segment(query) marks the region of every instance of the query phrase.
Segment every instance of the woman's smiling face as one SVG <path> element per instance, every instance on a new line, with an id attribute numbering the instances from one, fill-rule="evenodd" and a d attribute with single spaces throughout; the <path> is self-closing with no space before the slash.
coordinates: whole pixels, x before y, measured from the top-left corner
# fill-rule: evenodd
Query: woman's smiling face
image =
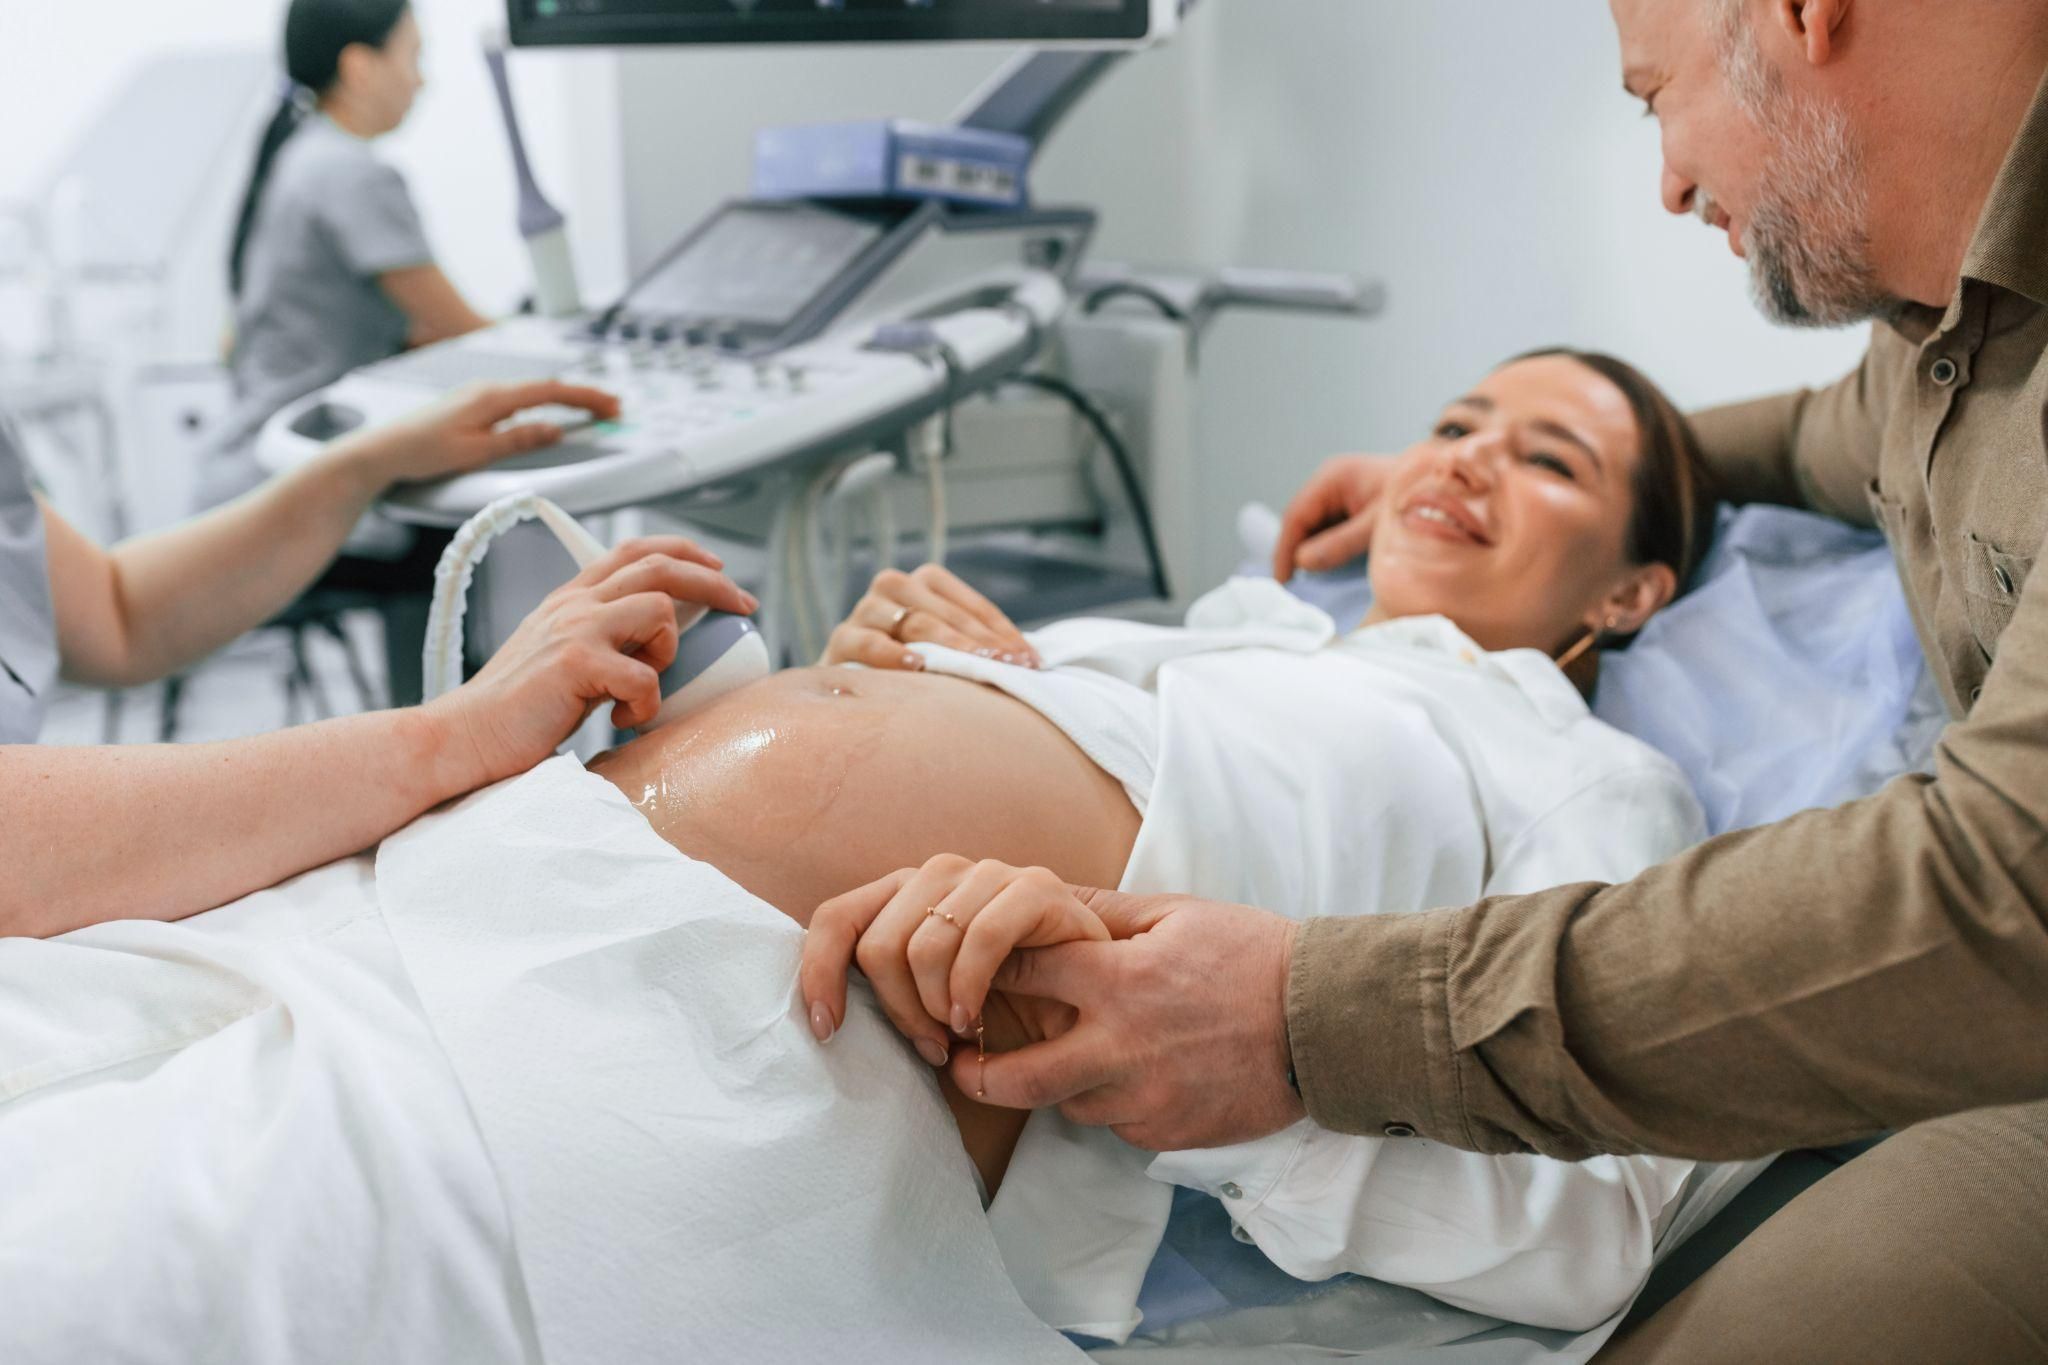
<path id="1" fill-rule="evenodd" d="M 1509 363 L 1446 407 L 1431 435 L 1398 457 L 1378 506 L 1370 563 L 1375 620 L 1441 613 L 1487 650 L 1529 647 L 1554 655 L 1613 615 L 1616 592 L 1641 570 L 1627 559 L 1641 440 L 1628 398 L 1601 374 L 1567 356 L 1539 356 Z"/>

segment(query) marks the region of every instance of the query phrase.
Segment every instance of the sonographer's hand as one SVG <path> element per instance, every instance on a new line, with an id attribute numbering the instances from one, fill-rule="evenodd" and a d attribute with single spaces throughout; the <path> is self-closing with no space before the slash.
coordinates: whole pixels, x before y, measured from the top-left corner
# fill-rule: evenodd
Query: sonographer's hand
<path id="1" fill-rule="evenodd" d="M 891 568 L 879 574 L 844 622 L 832 631 L 821 664 L 859 663 L 879 669 L 918 670 L 924 667 L 920 656 L 904 647 L 910 643 L 929 642 L 1027 667 L 1040 667 L 1039 657 L 1017 626 L 995 605 L 963 580 L 941 566 L 927 564 L 908 574 Z"/>
<path id="2" fill-rule="evenodd" d="M 337 444 L 337 451 L 357 461 L 377 490 L 399 482 L 424 480 L 472 471 L 503 459 L 559 443 L 565 433 L 558 424 L 541 421 L 507 422 L 518 413 L 545 406 L 582 408 L 601 421 L 617 417 L 621 408 L 617 397 L 597 389 L 549 380 L 525 384 L 475 384 L 381 427 L 351 435 Z"/>
<path id="3" fill-rule="evenodd" d="M 735 614 L 752 614 L 759 603 L 722 573 L 719 558 L 681 537 L 651 537 L 628 541 L 595 562 L 543 600 L 473 679 L 423 709 L 439 723 L 451 759 L 466 764 L 467 790 L 519 773 L 548 757 L 599 704 L 615 702 L 614 724 L 636 729 L 652 720 L 660 704 L 658 675 L 674 658 L 678 643 L 677 603 L 692 603 Z"/>
<path id="4" fill-rule="evenodd" d="M 870 982 L 885 1013 L 931 1065 L 945 1065 L 955 1040 L 975 1038 L 975 1022 L 986 1014 L 991 1049 L 1000 1051 L 1054 1036 L 1071 1022 L 1071 1011 L 1056 1001 L 998 997 L 990 989 L 998 968 L 1016 949 L 1109 939 L 1109 929 L 1051 871 L 943 854 L 826 902 L 814 913 L 806 935 L 799 978 L 813 1032 L 823 1042 L 844 1022 L 848 971 L 856 962 Z"/>
<path id="5" fill-rule="evenodd" d="M 1377 502 L 1388 475 L 1390 461 L 1373 455 L 1346 455 L 1329 458 L 1287 506 L 1274 554 L 1273 569 L 1275 579 L 1286 583 L 1298 569 L 1314 572 L 1334 569 L 1368 552 Z"/>

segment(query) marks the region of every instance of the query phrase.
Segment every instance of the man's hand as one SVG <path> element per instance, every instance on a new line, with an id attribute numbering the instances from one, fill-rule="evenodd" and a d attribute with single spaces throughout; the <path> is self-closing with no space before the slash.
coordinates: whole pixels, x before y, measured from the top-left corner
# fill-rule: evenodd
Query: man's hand
<path id="1" fill-rule="evenodd" d="M 1285 999 L 1296 926 L 1290 919 L 1246 907 L 1173 896 L 1136 897 L 1076 887 L 1073 893 L 1108 926 L 1118 941 L 1073 943 L 1019 951 L 996 974 L 1000 992 L 1057 1000 L 1079 1011 L 1075 1026 L 1051 1040 L 980 1062 L 970 1049 L 955 1053 L 952 1077 L 966 1094 L 985 1091 L 985 1102 L 1024 1110 L 1056 1105 L 1074 1122 L 1108 1127 L 1136 1146 L 1158 1151 L 1227 1145 L 1263 1137 L 1305 1117 L 1303 1101 L 1289 1085 Z"/>
<path id="2" fill-rule="evenodd" d="M 563 440 L 564 430 L 552 422 L 506 422 L 520 412 L 545 406 L 581 407 L 600 420 L 619 416 L 619 399 L 600 390 L 550 380 L 531 383 L 473 385 L 381 427 L 350 435 L 332 447 L 336 454 L 353 461 L 369 479 L 373 496 L 395 482 L 426 480 L 475 470 L 498 460 L 544 448 Z"/>
<path id="3" fill-rule="evenodd" d="M 1390 461 L 1373 455 L 1351 455 L 1330 458 L 1287 506 L 1273 557 L 1274 578 L 1286 583 L 1298 569 L 1314 572 L 1332 570 L 1368 552 L 1378 498 L 1387 478 Z"/>
<path id="4" fill-rule="evenodd" d="M 629 730 L 649 723 L 660 707 L 659 673 L 674 660 L 678 641 L 677 603 L 696 603 L 734 614 L 751 614 L 759 604 L 721 572 L 718 557 L 679 537 L 652 537 L 624 542 L 544 599 L 473 679 L 423 708 L 449 738 L 449 758 L 460 769 L 451 789 L 466 791 L 526 770 L 549 756 L 598 705 L 614 701 L 613 724 Z"/>

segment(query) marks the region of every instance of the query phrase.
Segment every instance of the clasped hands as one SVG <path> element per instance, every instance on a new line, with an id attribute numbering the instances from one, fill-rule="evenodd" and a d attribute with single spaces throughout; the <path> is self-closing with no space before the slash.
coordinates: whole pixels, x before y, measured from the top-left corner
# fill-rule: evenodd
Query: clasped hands
<path id="1" fill-rule="evenodd" d="M 858 964 L 888 1018 L 933 1066 L 947 1066 L 962 1094 L 1018 1110 L 1055 1106 L 1076 1123 L 1107 1127 L 1135 1146 L 1162 1151 L 1244 1142 L 1284 1128 L 1305 1115 L 1300 1097 L 1287 1083 L 1286 984 L 1296 925 L 1268 912 L 1180 896 L 1139 896 L 1068 885 L 1048 870 L 943 855 L 835 898 L 814 912 L 804 947 L 799 983 L 814 1033 L 826 1041 L 846 1022 L 848 970 Z M 986 1024 L 987 1058 L 974 1046 L 977 1022 Z"/>

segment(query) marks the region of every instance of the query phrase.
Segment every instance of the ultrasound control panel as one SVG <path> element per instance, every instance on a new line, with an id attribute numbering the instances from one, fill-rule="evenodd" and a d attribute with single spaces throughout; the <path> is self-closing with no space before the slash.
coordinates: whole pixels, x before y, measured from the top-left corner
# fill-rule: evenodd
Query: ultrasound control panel
<path id="1" fill-rule="evenodd" d="M 1028 361 L 1066 305 L 1065 290 L 1052 276 L 1019 271 L 998 299 L 966 306 L 915 325 L 929 349 L 878 345 L 888 325 L 852 325 L 778 351 L 743 355 L 675 327 L 615 328 L 601 338 L 582 325 L 525 317 L 362 369 L 279 413 L 262 431 L 256 454 L 270 470 L 283 470 L 311 457 L 343 426 L 376 425 L 403 416 L 451 389 L 479 381 L 509 383 L 555 378 L 608 391 L 622 399 L 620 419 L 583 426 L 552 447 L 451 479 L 401 486 L 381 504 L 390 515 L 427 525 L 455 525 L 506 493 L 535 491 L 577 515 L 652 503 L 760 475 L 810 458 L 884 441 Z M 528 414 L 558 422 L 565 413 Z"/>

